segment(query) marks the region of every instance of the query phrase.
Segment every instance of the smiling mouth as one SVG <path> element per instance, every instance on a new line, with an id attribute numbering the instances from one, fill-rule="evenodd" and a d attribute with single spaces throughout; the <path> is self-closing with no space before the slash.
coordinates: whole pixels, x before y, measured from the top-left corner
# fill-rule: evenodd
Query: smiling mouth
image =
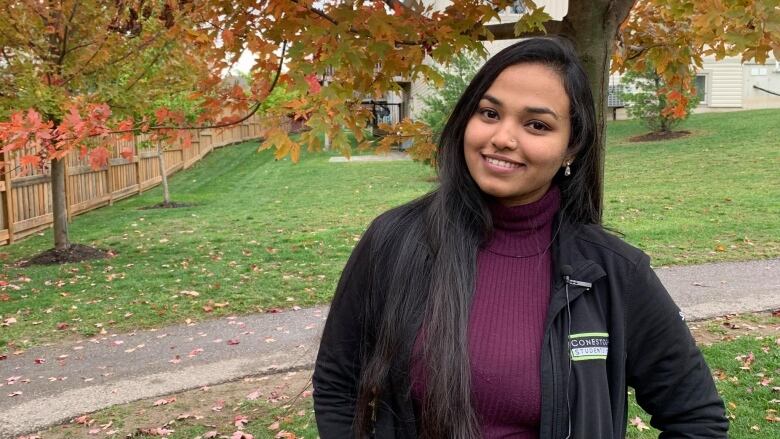
<path id="1" fill-rule="evenodd" d="M 515 169 L 521 167 L 521 164 L 506 161 L 490 157 L 484 156 L 485 160 L 490 164 L 499 167 L 507 169 Z"/>

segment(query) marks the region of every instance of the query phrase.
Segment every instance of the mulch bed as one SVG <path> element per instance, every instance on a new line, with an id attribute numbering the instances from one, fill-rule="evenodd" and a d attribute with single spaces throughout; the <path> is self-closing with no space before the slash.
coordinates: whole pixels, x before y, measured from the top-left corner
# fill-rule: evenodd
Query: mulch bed
<path id="1" fill-rule="evenodd" d="M 680 138 L 685 137 L 691 134 L 690 131 L 684 130 L 679 131 L 675 131 L 653 132 L 629 138 L 629 141 L 634 142 L 644 142 L 655 141 L 668 140 Z"/>
<path id="2" fill-rule="evenodd" d="M 115 256 L 112 252 L 91 247 L 79 244 L 71 244 L 70 248 L 62 251 L 54 249 L 50 249 L 39 254 L 28 260 L 19 261 L 18 266 L 25 267 L 35 265 L 49 265 L 80 262 L 88 260 L 103 259 Z"/>
<path id="3" fill-rule="evenodd" d="M 191 207 L 195 204 L 174 202 L 166 203 L 162 202 L 151 206 L 147 206 L 139 208 L 139 210 L 157 209 L 176 208 L 182 208 Z"/>

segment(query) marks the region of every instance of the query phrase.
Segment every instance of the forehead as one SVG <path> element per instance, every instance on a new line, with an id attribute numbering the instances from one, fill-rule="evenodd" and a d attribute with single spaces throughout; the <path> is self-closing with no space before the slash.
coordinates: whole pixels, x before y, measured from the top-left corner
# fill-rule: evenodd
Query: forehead
<path id="1" fill-rule="evenodd" d="M 525 63 L 510 66 L 503 70 L 489 87 L 486 93 L 498 99 L 507 108 L 520 110 L 525 107 L 544 106 L 551 108 L 560 115 L 569 115 L 569 100 L 560 74 L 555 70 L 545 65 L 538 63 Z"/>

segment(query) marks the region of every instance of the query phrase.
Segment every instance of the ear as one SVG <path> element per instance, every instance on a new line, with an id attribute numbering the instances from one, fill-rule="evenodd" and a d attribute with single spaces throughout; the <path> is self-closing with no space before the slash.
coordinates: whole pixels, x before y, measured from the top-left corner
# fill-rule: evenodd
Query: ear
<path id="1" fill-rule="evenodd" d="M 565 156 L 563 160 L 561 166 L 562 168 L 567 166 L 573 164 L 575 156 Z"/>

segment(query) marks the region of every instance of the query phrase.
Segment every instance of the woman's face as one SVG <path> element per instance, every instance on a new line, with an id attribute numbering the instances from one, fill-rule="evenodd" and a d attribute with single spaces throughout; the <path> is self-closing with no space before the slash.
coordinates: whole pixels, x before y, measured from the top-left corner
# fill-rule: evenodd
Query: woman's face
<path id="1" fill-rule="evenodd" d="M 527 63 L 510 66 L 501 72 L 483 96 L 466 127 L 464 139 L 465 160 L 470 174 L 482 191 L 496 198 L 505 205 L 512 206 L 531 203 L 541 198 L 547 191 L 554 176 L 569 158 L 566 154 L 570 135 L 569 100 L 559 74 L 548 67 L 538 63 Z"/>

